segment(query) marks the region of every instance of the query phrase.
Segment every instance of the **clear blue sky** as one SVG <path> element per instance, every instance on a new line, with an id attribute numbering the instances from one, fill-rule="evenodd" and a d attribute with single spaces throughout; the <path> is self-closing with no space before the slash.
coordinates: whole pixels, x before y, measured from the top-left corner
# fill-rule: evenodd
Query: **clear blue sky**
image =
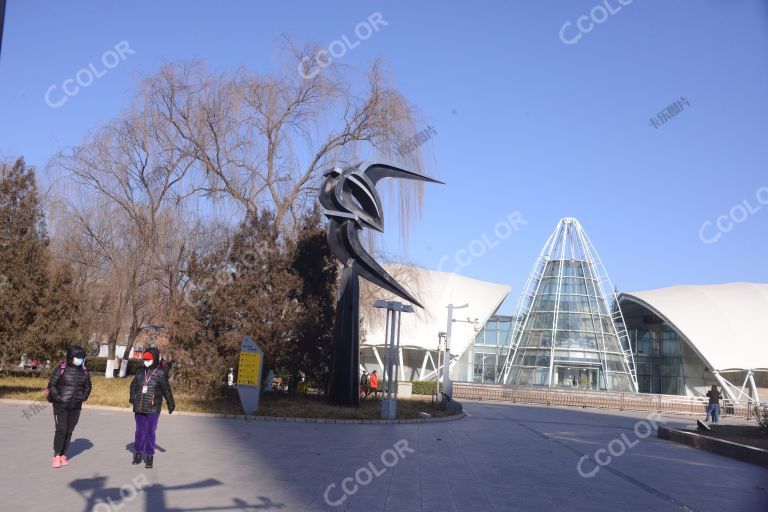
<path id="1" fill-rule="evenodd" d="M 165 61 L 203 58 L 212 69 L 230 70 L 243 65 L 255 70 L 274 70 L 277 38 L 285 33 L 299 42 L 327 44 L 345 35 L 354 40 L 354 26 L 378 10 L 388 25 L 341 58 L 343 64 L 363 69 L 374 58 L 384 58 L 393 81 L 437 132 L 428 146 L 432 167 L 447 186 L 428 186 L 423 218 L 414 228 L 407 251 L 409 259 L 430 269 L 484 235 L 492 242 L 494 226 L 512 212 L 520 212 L 527 225 L 459 270 L 465 276 L 509 284 L 514 290 L 503 310 L 509 313 L 539 250 L 561 216 L 579 217 L 620 290 L 640 290 L 685 283 L 768 282 L 768 204 L 761 208 L 755 193 L 768 185 L 768 2 L 761 0 L 635 0 L 583 35 L 577 44 L 565 45 L 558 36 L 563 24 L 570 21 L 565 37 L 577 36 L 576 20 L 599 3 L 595 0 L 465 2 L 204 2 L 200 1 L 70 2 L 9 0 L 0 67 L 0 158 L 20 155 L 39 168 L 59 149 L 80 143 L 86 132 L 108 121 L 129 103 L 140 77 L 153 73 Z M 43 95 L 124 39 L 136 53 L 57 109 L 48 107 Z M 705 237 L 717 236 L 716 219 L 746 198 L 755 212 L 712 244 L 702 242 L 698 231 L 707 220 L 712 222 Z M 649 119 L 683 96 L 689 103 L 682 112 L 654 130 Z M 396 253 L 395 234 L 389 225 L 388 250 Z M 607 0 L 615 11 L 620 1 Z"/>

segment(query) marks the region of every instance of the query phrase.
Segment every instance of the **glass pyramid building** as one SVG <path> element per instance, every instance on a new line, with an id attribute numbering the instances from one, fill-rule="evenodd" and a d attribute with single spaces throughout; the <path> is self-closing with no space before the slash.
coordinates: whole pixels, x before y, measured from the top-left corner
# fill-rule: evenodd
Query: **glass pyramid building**
<path id="1" fill-rule="evenodd" d="M 564 217 L 559 223 L 547 241 L 536 262 L 517 306 L 515 326 L 512 341 L 502 369 L 498 374 L 502 384 L 533 385 L 627 392 L 637 392 L 635 365 L 625 323 L 612 285 L 595 249 L 577 219 Z"/>

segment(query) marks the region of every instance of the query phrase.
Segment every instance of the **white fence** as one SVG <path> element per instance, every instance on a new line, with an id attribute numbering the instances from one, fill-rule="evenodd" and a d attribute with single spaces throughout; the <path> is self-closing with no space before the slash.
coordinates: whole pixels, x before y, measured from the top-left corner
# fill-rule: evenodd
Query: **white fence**
<path id="1" fill-rule="evenodd" d="M 516 403 L 529 403 L 559 406 L 587 407 L 624 410 L 644 410 L 705 415 L 708 402 L 707 397 L 690 397 L 686 396 L 634 393 L 622 393 L 599 391 L 577 390 L 542 387 L 514 386 L 453 382 L 453 398 L 460 399 L 506 401 Z M 751 419 L 754 415 L 753 406 L 745 401 L 739 402 L 723 400 L 721 406 L 721 416 L 737 416 Z"/>

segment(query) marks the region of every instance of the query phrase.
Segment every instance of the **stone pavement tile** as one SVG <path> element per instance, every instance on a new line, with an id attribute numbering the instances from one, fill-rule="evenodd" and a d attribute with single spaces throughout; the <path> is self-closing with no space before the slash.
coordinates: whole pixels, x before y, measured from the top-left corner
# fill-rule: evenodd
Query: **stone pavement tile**
<path id="1" fill-rule="evenodd" d="M 344 510 L 346 512 L 385 512 L 387 501 L 387 495 L 375 496 L 366 496 L 366 497 L 355 495 L 350 498 L 349 502 Z"/>
<path id="2" fill-rule="evenodd" d="M 402 494 L 419 495 L 423 492 L 419 482 L 403 482 L 401 483 L 392 483 L 389 487 L 389 493 L 396 494 Z"/>
<path id="3" fill-rule="evenodd" d="M 373 491 L 366 488 L 361 488 L 361 490 L 354 494 L 355 501 L 359 501 L 363 500 L 370 501 L 374 501 L 379 500 L 383 503 L 385 503 L 387 498 L 390 494 L 389 490 L 385 489 L 383 490 L 377 490 Z"/>
<path id="4" fill-rule="evenodd" d="M 551 511 L 564 510 L 568 511 L 575 510 L 582 511 L 575 507 L 564 507 L 550 500 L 544 500 L 537 498 L 533 498 L 526 496 L 515 496 L 517 497 L 499 498 L 495 499 L 491 502 L 493 512 L 528 512 Z M 614 509 L 604 507 L 602 511 Z"/>
<path id="5" fill-rule="evenodd" d="M 456 502 L 456 510 L 460 512 L 494 512 L 490 505 L 491 504 L 481 504 L 474 502 Z"/>
<path id="6" fill-rule="evenodd" d="M 731 502 L 728 508 L 732 510 L 754 510 L 762 506 L 768 509 L 768 492 L 759 488 L 760 477 L 754 474 L 756 468 L 725 457 L 713 456 L 707 452 L 685 447 L 683 451 L 678 451 L 674 445 L 668 446 L 666 442 L 655 439 L 645 441 L 643 445 L 644 451 L 633 451 L 613 461 L 605 472 L 610 474 L 610 470 L 615 470 L 637 482 L 650 488 L 652 492 L 646 492 L 647 499 L 652 499 L 654 492 L 663 494 L 694 509 L 707 509 L 713 500 L 724 503 Z M 699 482 L 710 481 L 707 491 L 702 495 Z M 763 483 L 768 482 L 768 470 L 764 475 Z"/>
<path id="7" fill-rule="evenodd" d="M 411 471 L 399 471 L 393 472 L 389 469 L 382 477 L 386 476 L 388 481 L 393 483 L 405 485 L 409 484 L 413 484 L 420 485 L 421 475 L 419 470 Z"/>
<path id="8" fill-rule="evenodd" d="M 425 512 L 459 512 L 451 492 L 443 493 L 426 492 L 421 495 L 422 511 Z"/>
<path id="9" fill-rule="evenodd" d="M 594 500 L 589 502 L 579 501 L 581 507 L 594 507 L 595 505 L 603 507 L 603 511 L 607 506 L 617 510 L 624 510 L 628 511 L 641 510 L 651 510 L 661 512 L 680 512 L 681 508 L 678 505 L 660 500 L 651 502 L 648 497 L 629 499 L 622 497 L 600 500 Z"/>
<path id="10" fill-rule="evenodd" d="M 390 480 L 393 485 L 415 485 L 420 488 L 421 486 L 421 476 L 419 472 L 415 471 L 413 472 L 402 472 L 394 473 L 390 476 Z"/>
<path id="11" fill-rule="evenodd" d="M 442 481 L 422 480 L 421 485 L 421 492 L 424 493 L 441 494 L 446 493 L 450 493 L 454 486 L 450 482 Z"/>
<path id="12" fill-rule="evenodd" d="M 345 511 L 346 505 L 342 505 L 337 507 L 330 506 L 321 500 L 320 502 L 316 502 L 305 506 L 301 508 L 289 509 L 291 508 L 274 509 L 277 510 L 294 510 L 298 512 L 340 512 Z"/>
<path id="13" fill-rule="evenodd" d="M 387 496 L 385 508 L 385 512 L 421 512 L 421 495 L 412 493 L 392 493 Z"/>
<path id="14" fill-rule="evenodd" d="M 456 506 L 459 510 L 491 510 L 491 505 L 485 492 L 482 488 L 470 485 L 463 484 L 459 484 L 452 489 L 453 499 Z"/>

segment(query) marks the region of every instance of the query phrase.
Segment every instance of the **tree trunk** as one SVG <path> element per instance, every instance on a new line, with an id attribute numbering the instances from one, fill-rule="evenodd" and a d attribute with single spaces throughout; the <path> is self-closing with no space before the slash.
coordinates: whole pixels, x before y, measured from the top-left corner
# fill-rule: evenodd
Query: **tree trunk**
<path id="1" fill-rule="evenodd" d="M 128 338 L 127 343 L 125 350 L 123 354 L 123 358 L 120 366 L 119 377 L 124 379 L 127 375 L 127 370 L 128 364 L 133 348 L 136 339 L 141 331 L 136 322 L 134 322 L 131 327 Z"/>
<path id="2" fill-rule="evenodd" d="M 108 353 L 105 374 L 105 378 L 113 378 L 116 361 L 116 350 L 117 338 L 120 331 L 115 331 L 109 334 L 108 341 Z"/>

